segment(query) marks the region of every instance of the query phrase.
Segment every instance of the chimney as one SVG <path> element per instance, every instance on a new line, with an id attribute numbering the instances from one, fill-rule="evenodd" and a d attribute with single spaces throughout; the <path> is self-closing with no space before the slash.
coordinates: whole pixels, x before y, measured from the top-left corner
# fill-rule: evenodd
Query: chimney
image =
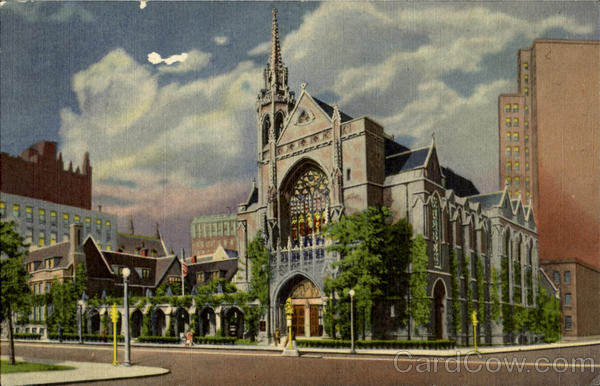
<path id="1" fill-rule="evenodd" d="M 74 223 L 69 225 L 69 258 L 73 263 L 74 273 L 79 263 L 85 265 L 85 256 L 82 249 L 82 242 L 83 228 L 82 224 L 78 223 Z"/>

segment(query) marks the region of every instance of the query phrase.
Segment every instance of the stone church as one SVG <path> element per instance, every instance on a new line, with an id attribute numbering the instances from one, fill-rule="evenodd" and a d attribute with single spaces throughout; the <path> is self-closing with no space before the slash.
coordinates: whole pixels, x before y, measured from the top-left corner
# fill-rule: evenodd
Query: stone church
<path id="1" fill-rule="evenodd" d="M 270 58 L 263 73 L 264 85 L 256 101 L 257 149 L 258 173 L 247 200 L 239 206 L 237 220 L 239 263 L 236 279 L 239 288 L 247 287 L 249 270 L 246 246 L 261 231 L 270 255 L 270 307 L 265 322 L 267 330 L 285 332 L 284 302 L 290 296 L 294 306 L 293 328 L 296 336 L 324 336 L 323 313 L 327 299 L 324 292 L 324 278 L 337 275 L 330 265 L 340 257 L 326 251 L 327 241 L 321 235 L 321 229 L 327 223 L 339 220 L 342 215 L 361 211 L 370 206 L 387 206 L 395 219 L 407 218 L 412 225 L 415 235 L 422 234 L 427 242 L 429 259 L 427 292 L 432 299 L 431 324 L 420 332 L 420 338 L 465 338 L 459 334 L 455 336 L 452 329 L 451 303 L 458 301 L 465 310 L 464 288 L 475 287 L 474 279 L 467 280 L 459 271 L 460 296 L 454 300 L 451 295 L 449 256 L 452 249 L 460 256 L 481 256 L 486 280 L 485 303 L 489 308 L 491 268 L 500 273 L 502 259 L 509 259 L 510 298 L 502 301 L 527 305 L 526 286 L 537 286 L 539 267 L 536 227 L 531 207 L 516 199 L 512 200 L 506 190 L 489 194 L 480 194 L 469 180 L 440 165 L 435 137 L 427 147 L 410 149 L 398 143 L 374 120 L 366 116 L 352 117 L 311 95 L 303 83 L 298 96 L 288 86 L 288 70 L 282 62 L 276 15 L 273 11 Z M 378 308 L 371 337 L 407 338 L 407 327 L 398 321 L 393 303 Z M 501 342 L 504 338 L 501 324 L 489 321 L 479 329 L 484 342 Z M 462 312 L 462 326 L 468 326 L 466 312 Z M 527 282 L 524 272 L 532 272 L 533 280 Z M 474 302 L 480 301 L 474 293 Z"/>

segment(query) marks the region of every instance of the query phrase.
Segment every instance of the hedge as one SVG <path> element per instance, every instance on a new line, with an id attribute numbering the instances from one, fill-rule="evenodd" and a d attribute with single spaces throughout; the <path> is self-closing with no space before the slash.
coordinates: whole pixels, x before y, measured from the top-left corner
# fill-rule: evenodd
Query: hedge
<path id="1" fill-rule="evenodd" d="M 178 337 L 164 336 L 139 336 L 136 341 L 138 342 L 145 343 L 156 343 L 173 344 L 180 343 L 180 339 Z"/>
<path id="2" fill-rule="evenodd" d="M 237 338 L 235 337 L 230 337 L 210 336 L 206 336 L 202 337 L 194 337 L 194 342 L 198 344 L 211 344 L 216 345 L 220 344 L 227 345 L 232 345 L 236 344 Z"/>
<path id="3" fill-rule="evenodd" d="M 354 342 L 356 348 L 373 349 L 405 349 L 409 348 L 418 349 L 447 349 L 455 347 L 455 340 L 389 340 L 358 340 Z M 351 344 L 350 340 L 333 340 L 329 339 L 319 340 L 302 340 L 300 339 L 295 341 L 298 347 L 341 348 L 350 348 Z"/>
<path id="4" fill-rule="evenodd" d="M 90 334 L 82 334 L 83 341 L 98 342 L 112 342 L 114 336 L 110 335 Z M 63 341 L 79 341 L 79 336 L 75 333 L 63 333 L 62 336 Z M 47 337 L 51 340 L 59 340 L 59 337 L 57 333 L 50 333 Z M 117 338 L 118 342 L 124 342 L 124 335 L 118 335 Z"/>
<path id="5" fill-rule="evenodd" d="M 41 334 L 33 333 L 14 333 L 13 338 L 14 336 L 14 339 L 36 340 L 42 339 L 41 338 Z"/>

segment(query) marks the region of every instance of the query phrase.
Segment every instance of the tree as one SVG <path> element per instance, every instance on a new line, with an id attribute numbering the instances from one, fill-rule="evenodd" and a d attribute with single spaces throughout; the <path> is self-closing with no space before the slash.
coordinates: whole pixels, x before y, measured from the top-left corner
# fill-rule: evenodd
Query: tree
<path id="1" fill-rule="evenodd" d="M 57 331 L 59 322 L 66 333 L 75 333 L 77 328 L 77 304 L 87 286 L 87 274 L 84 266 L 80 263 L 75 270 L 74 280 L 68 280 L 62 283 L 57 280 L 55 280 L 50 289 L 50 299 L 53 310 L 52 314 L 48 318 L 48 325 L 50 329 Z"/>
<path id="2" fill-rule="evenodd" d="M 453 325 L 455 336 L 461 331 L 460 314 L 461 305 L 458 284 L 458 265 L 456 253 L 454 249 L 451 249 L 449 258 L 451 287 L 452 305 L 452 315 Z"/>
<path id="3" fill-rule="evenodd" d="M 350 337 L 350 299 L 347 292 L 351 288 L 355 290 L 354 299 L 357 331 L 364 331 L 370 327 L 372 311 L 376 300 L 388 297 L 402 297 L 407 288 L 396 285 L 403 280 L 410 256 L 410 237 L 412 230 L 406 221 L 390 224 L 390 213 L 388 208 L 369 207 L 367 210 L 343 217 L 340 221 L 330 224 L 325 228 L 325 235 L 334 242 L 327 250 L 339 253 L 340 259 L 333 264 L 333 268 L 339 268 L 339 274 L 334 278 L 326 278 L 325 283 L 325 293 L 339 298 L 327 310 L 329 320 L 334 319 L 332 329 L 340 332 L 343 338 Z"/>
<path id="4" fill-rule="evenodd" d="M 251 340 L 254 341 L 259 331 L 259 323 L 269 304 L 269 282 L 271 278 L 269 267 L 269 256 L 264 246 L 262 237 L 260 231 L 249 245 L 247 254 L 250 262 L 251 279 L 249 285 L 250 286 L 248 294 L 240 294 L 239 299 L 243 309 L 245 322 Z M 260 301 L 259 304 L 249 304 L 256 300 Z"/>
<path id="5" fill-rule="evenodd" d="M 22 237 L 15 231 L 16 225 L 14 222 L 0 222 L 0 248 L 1 296 L 1 308 L 0 312 L 1 320 L 8 319 L 9 353 L 10 364 L 14 366 L 15 362 L 14 342 L 12 318 L 14 311 L 25 309 L 29 303 L 30 291 L 28 284 L 27 285 L 28 274 L 23 265 L 24 249 L 25 245 Z"/>
<path id="6" fill-rule="evenodd" d="M 428 259 L 426 242 L 422 235 L 418 235 L 412 243 L 411 255 L 412 265 L 410 280 L 411 297 L 409 305 L 410 315 L 414 323 L 415 330 L 420 326 L 424 326 L 430 321 L 431 305 L 431 300 L 427 295 L 427 269 Z"/>

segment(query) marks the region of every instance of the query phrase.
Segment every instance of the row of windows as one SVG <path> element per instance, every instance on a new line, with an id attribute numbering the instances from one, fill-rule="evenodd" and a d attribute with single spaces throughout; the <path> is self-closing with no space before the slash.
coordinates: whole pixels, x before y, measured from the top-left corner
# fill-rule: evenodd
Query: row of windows
<path id="1" fill-rule="evenodd" d="M 200 248 L 211 247 L 212 247 L 216 248 L 218 244 L 220 244 L 225 248 L 234 248 L 236 243 L 235 244 L 235 240 L 231 239 L 226 239 L 224 240 L 205 240 L 207 241 L 200 240 L 198 243 Z"/>
<path id="2" fill-rule="evenodd" d="M 512 156 L 516 158 L 520 156 L 520 147 L 518 146 L 514 146 L 512 149 L 511 146 L 506 146 L 505 151 L 506 158 L 511 157 L 511 150 L 512 152 Z M 527 147 L 525 147 L 525 157 L 529 157 L 529 148 Z"/>
<path id="3" fill-rule="evenodd" d="M 236 234 L 236 230 L 235 227 L 236 221 L 221 221 L 208 224 L 196 224 L 194 228 L 195 234 L 193 237 L 207 237 L 219 235 L 230 235 L 232 236 Z"/>
<path id="4" fill-rule="evenodd" d="M 519 105 L 516 103 L 513 104 L 511 109 L 511 105 L 510 103 L 506 103 L 504 109 L 505 113 L 518 113 L 519 111 Z M 528 114 L 528 105 L 524 105 L 524 113 L 527 114 Z"/>
<path id="5" fill-rule="evenodd" d="M 564 284 L 570 284 L 571 280 L 571 272 L 569 271 L 565 271 L 564 274 Z M 560 272 L 556 271 L 555 270 L 553 275 L 554 283 L 557 285 L 561 284 L 560 283 Z"/>
<path id="6" fill-rule="evenodd" d="M 512 141 L 514 142 L 518 142 L 519 140 L 519 132 L 516 132 L 516 131 L 512 133 Z M 506 141 L 506 142 L 510 142 L 511 140 L 511 132 L 509 131 L 507 131 L 505 135 Z M 529 142 L 529 134 L 525 134 L 524 138 L 524 142 L 527 143 Z"/>

